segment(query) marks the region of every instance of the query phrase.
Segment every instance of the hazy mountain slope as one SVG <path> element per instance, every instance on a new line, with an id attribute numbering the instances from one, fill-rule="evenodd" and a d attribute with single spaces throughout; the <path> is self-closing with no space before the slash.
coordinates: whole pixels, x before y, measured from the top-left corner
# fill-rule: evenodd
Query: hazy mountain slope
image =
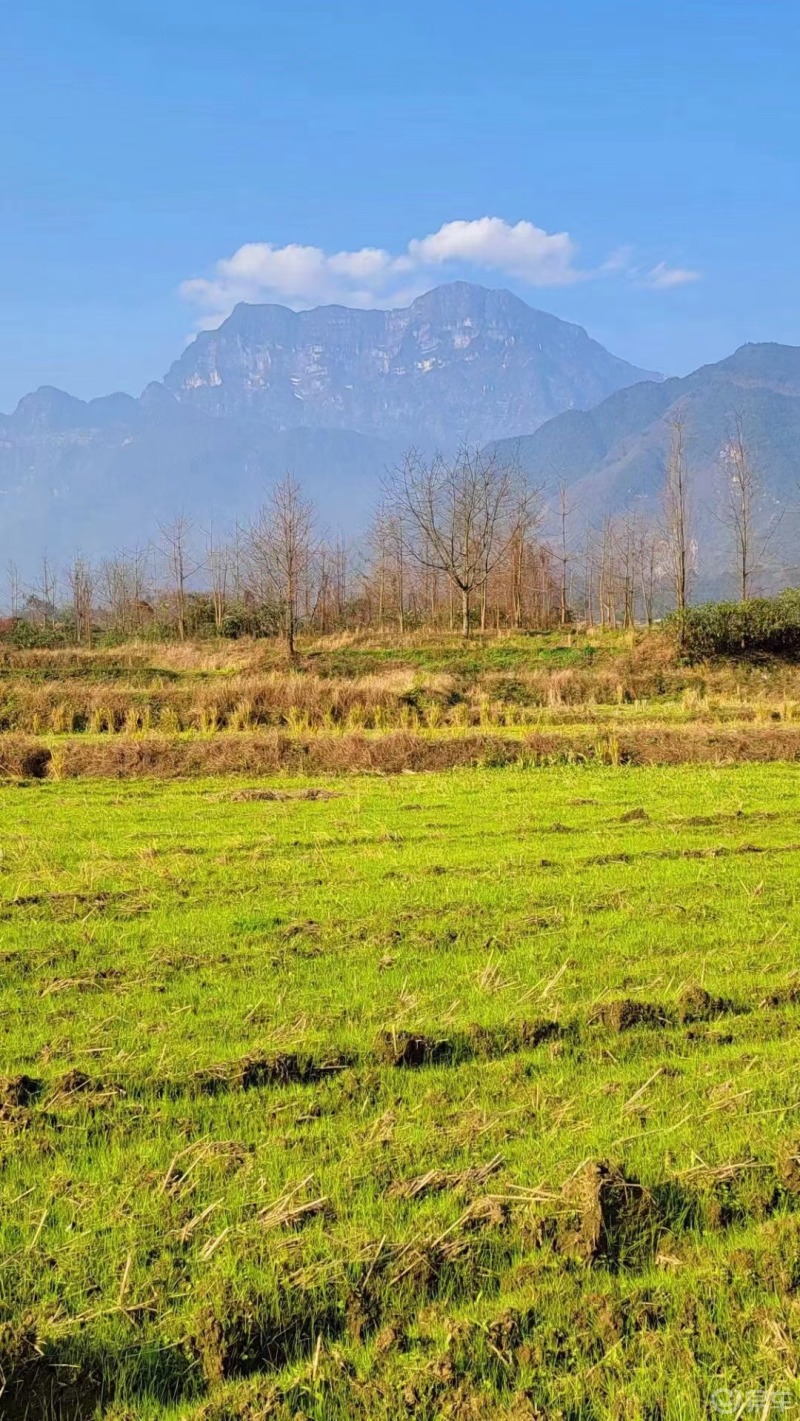
<path id="1" fill-rule="evenodd" d="M 201 522 L 212 518 L 221 527 L 253 513 L 271 483 L 291 468 L 313 496 L 323 520 L 333 526 L 353 526 L 365 506 L 365 488 L 377 488 L 383 470 L 400 456 L 400 446 L 351 432 L 299 429 L 277 433 L 250 419 L 216 419 L 180 404 L 161 385 L 153 384 L 137 402 L 122 395 L 84 404 L 47 389 L 25 399 L 25 409 L 0 426 L 0 520 L 6 547 L 27 566 L 45 549 L 54 558 L 66 559 L 78 548 L 90 556 L 101 556 L 118 547 L 148 542 L 160 521 L 168 521 L 183 509 Z"/>
<path id="2" fill-rule="evenodd" d="M 0 514 L 7 544 L 26 566 L 45 549 L 63 559 L 77 548 L 95 556 L 116 546 L 148 541 L 157 522 L 182 510 L 225 523 L 249 515 L 270 482 L 289 467 L 308 485 L 327 524 L 353 531 L 363 524 L 379 494 L 382 475 L 410 443 L 451 447 L 466 437 L 473 443 L 532 428 L 557 411 L 594 402 L 645 374 L 605 351 L 580 328 L 533 310 L 509 293 L 460 284 L 438 288 L 403 311 L 360 311 L 331 307 L 298 314 L 281 307 L 240 306 L 218 331 L 197 337 L 161 384 L 151 384 L 139 400 L 119 393 L 85 403 L 48 386 L 22 399 L 13 415 L 0 417 Z"/>
<path id="3" fill-rule="evenodd" d="M 509 292 L 456 283 L 437 288 L 400 311 L 363 311 L 330 306 L 297 313 L 279 306 L 238 306 L 218 330 L 199 335 L 168 373 L 165 383 L 181 400 L 218 416 L 253 415 L 276 429 L 304 426 L 355 429 L 363 433 L 449 445 L 464 439 L 477 442 L 533 429 L 556 413 L 572 407 L 588 408 L 621 387 L 653 376 L 610 354 L 579 327 L 533 309 Z"/>
<path id="4" fill-rule="evenodd" d="M 763 488 L 758 517 L 763 529 L 786 508 L 769 548 L 772 581 L 780 581 L 797 558 L 798 528 L 790 506 L 797 503 L 800 478 L 800 348 L 762 344 L 745 346 L 724 361 L 701 368 L 685 378 L 644 384 L 616 393 L 589 412 L 572 411 L 558 416 L 527 437 L 499 442 L 496 446 L 505 456 L 518 458 L 530 475 L 553 485 L 563 478 L 571 487 L 573 500 L 583 516 L 597 519 L 632 506 L 653 514 L 658 509 L 673 419 L 679 415 L 684 422 L 687 450 L 694 483 L 695 514 L 700 542 L 701 576 L 709 587 L 720 590 L 728 561 L 725 529 L 719 519 L 724 486 L 724 450 L 739 419 Z"/>

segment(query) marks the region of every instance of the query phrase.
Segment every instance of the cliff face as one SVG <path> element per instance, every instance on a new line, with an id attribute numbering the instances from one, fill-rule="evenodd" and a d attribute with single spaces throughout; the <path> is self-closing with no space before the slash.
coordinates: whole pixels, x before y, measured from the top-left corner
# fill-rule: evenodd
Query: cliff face
<path id="1" fill-rule="evenodd" d="M 653 377 L 608 353 L 580 328 L 533 309 L 509 293 L 459 283 L 435 289 L 400 311 L 363 311 L 331 306 L 297 313 L 278 306 L 238 306 L 218 330 L 200 335 L 171 369 L 164 383 L 179 399 L 214 415 L 255 417 L 277 430 L 295 427 L 347 428 L 361 433 L 450 445 L 466 438 L 471 444 L 530 431 L 566 408 L 588 408 L 621 387 Z"/>
<path id="2" fill-rule="evenodd" d="M 379 496 L 382 474 L 410 444 L 449 449 L 466 440 L 472 445 L 532 431 L 557 412 L 586 408 L 646 375 L 603 349 L 580 328 L 534 310 L 509 293 L 459 283 L 434 290 L 401 311 L 361 311 L 332 306 L 299 314 L 278 306 L 239 306 L 218 330 L 197 337 L 162 382 L 150 384 L 138 400 L 119 393 L 85 403 L 47 386 L 23 399 L 12 416 L 0 416 L 0 504 L 6 536 L 21 562 L 36 564 L 43 550 L 65 560 L 77 549 L 92 557 L 151 538 L 159 519 L 169 519 L 182 509 L 201 521 L 212 515 L 218 526 L 251 514 L 271 482 L 290 468 L 305 483 L 326 523 L 352 533 L 362 527 Z"/>

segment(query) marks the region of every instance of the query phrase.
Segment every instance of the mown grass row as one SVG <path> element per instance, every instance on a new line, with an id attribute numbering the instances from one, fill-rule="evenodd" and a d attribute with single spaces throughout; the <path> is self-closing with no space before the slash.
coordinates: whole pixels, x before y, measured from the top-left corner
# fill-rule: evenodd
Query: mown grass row
<path id="1" fill-rule="evenodd" d="M 534 728 L 547 726 L 625 723 L 657 719 L 672 724 L 752 724 L 800 721 L 800 702 L 782 696 L 729 700 L 686 692 L 674 701 L 636 699 L 620 685 L 606 698 L 602 686 L 592 685 L 592 695 L 565 702 L 562 685 L 550 686 L 544 699 L 520 703 L 518 685 L 509 687 L 506 701 L 503 686 L 494 687 L 495 699 L 477 689 L 473 694 L 414 686 L 401 693 L 380 685 L 373 695 L 357 683 L 341 695 L 320 696 L 316 706 L 307 705 L 317 691 L 299 678 L 285 677 L 278 682 L 279 694 L 266 696 L 262 689 L 232 688 L 228 698 L 185 691 L 168 695 L 125 692 L 96 693 L 85 699 L 64 697 L 60 686 L 49 687 L 47 694 L 16 694 L 0 703 L 0 725 L 5 733 L 52 734 L 161 734 L 235 732 L 279 728 L 297 734 L 369 731 Z"/>

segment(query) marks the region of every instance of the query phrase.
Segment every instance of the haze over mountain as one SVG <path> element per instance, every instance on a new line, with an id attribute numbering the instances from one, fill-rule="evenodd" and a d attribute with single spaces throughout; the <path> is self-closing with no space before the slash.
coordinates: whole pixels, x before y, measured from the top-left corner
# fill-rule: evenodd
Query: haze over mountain
<path id="1" fill-rule="evenodd" d="M 658 511 L 673 423 L 677 416 L 683 422 L 698 537 L 698 573 L 701 588 L 710 594 L 731 593 L 726 532 L 720 517 L 724 495 L 724 455 L 739 422 L 761 487 L 757 520 L 763 541 L 773 524 L 778 524 L 768 540 L 762 580 L 764 586 L 784 585 L 798 561 L 796 512 L 800 495 L 800 348 L 769 343 L 745 345 L 723 361 L 702 367 L 685 378 L 643 383 L 615 393 L 590 411 L 566 411 L 524 438 L 499 441 L 496 446 L 504 457 L 516 457 L 533 478 L 553 486 L 565 480 L 578 518 L 596 521 L 632 508 L 651 515 Z"/>
<path id="2" fill-rule="evenodd" d="M 297 313 L 281 306 L 238 306 L 217 330 L 198 335 L 161 383 L 150 384 L 139 399 L 117 393 L 85 403 L 48 386 L 23 398 L 12 416 L 0 416 L 0 516 L 17 558 L 27 564 L 46 548 L 53 557 L 68 558 L 77 547 L 90 556 L 151 537 L 156 523 L 182 510 L 221 522 L 253 512 L 268 484 L 290 467 L 308 486 L 328 522 L 347 529 L 362 523 L 378 495 L 382 474 L 408 445 L 452 447 L 467 438 L 472 444 L 530 431 L 561 410 L 586 407 L 649 374 L 608 353 L 581 328 L 532 309 L 512 294 L 459 283 L 435 289 L 400 311 L 365 311 L 333 306 Z"/>
<path id="3" fill-rule="evenodd" d="M 533 309 L 508 291 L 455 283 L 436 288 L 403 309 L 362 311 L 335 305 L 298 313 L 276 305 L 239 305 L 217 330 L 201 334 L 169 371 L 164 384 L 182 401 L 214 415 L 254 417 L 276 430 L 298 427 L 352 429 L 360 433 L 447 446 L 465 438 L 474 443 L 531 430 L 567 408 L 589 408 L 619 388 L 653 376 L 608 353 L 580 327 Z"/>

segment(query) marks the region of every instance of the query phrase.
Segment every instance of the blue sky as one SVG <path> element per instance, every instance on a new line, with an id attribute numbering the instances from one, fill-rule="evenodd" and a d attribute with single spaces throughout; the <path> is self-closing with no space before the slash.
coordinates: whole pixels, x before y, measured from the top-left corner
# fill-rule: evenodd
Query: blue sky
<path id="1" fill-rule="evenodd" d="M 796 99 L 800 38 L 800 6 L 792 0 L 426 0 L 294 0 L 291 5 L 269 0 L 111 0 L 9 0 L 0 65 L 0 410 L 43 382 L 86 397 L 120 387 L 135 392 L 162 374 L 197 326 L 218 319 L 238 296 L 314 305 L 320 298 L 386 305 L 453 276 L 511 287 L 534 305 L 579 322 L 617 353 L 646 366 L 679 373 L 726 354 L 747 339 L 800 343 L 800 109 Z"/>

